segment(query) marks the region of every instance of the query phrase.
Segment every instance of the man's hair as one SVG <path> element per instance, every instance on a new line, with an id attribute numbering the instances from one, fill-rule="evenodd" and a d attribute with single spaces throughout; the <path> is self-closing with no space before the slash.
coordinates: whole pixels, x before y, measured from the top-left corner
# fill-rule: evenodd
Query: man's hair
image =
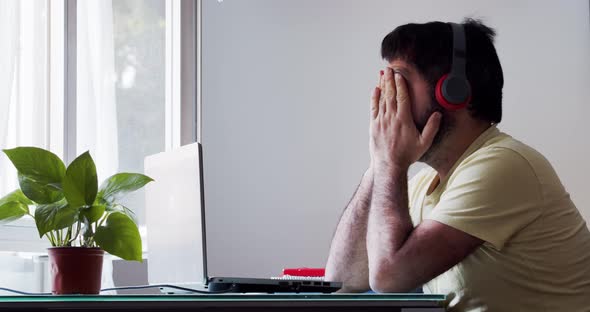
<path id="1" fill-rule="evenodd" d="M 453 47 L 452 28 L 448 23 L 438 22 L 431 22 L 423 24 L 408 24 L 397 27 L 383 39 L 381 49 L 382 58 L 389 62 L 397 59 L 405 61 L 415 66 L 417 70 L 431 86 L 431 97 L 434 98 L 434 87 L 441 76 L 449 72 L 451 68 Z M 471 88 L 472 97 L 468 109 L 471 115 L 475 118 L 495 123 L 500 123 L 502 116 L 502 100 L 503 72 L 493 43 L 496 31 L 484 25 L 480 20 L 465 19 L 463 23 L 466 39 L 466 72 Z"/>

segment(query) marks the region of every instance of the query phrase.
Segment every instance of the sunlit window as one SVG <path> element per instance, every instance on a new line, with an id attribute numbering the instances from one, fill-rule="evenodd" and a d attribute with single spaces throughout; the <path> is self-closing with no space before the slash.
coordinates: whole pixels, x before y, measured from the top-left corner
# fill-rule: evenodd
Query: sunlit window
<path id="1" fill-rule="evenodd" d="M 165 120 L 166 26 L 166 8 L 164 0 L 126 0 L 122 1 L 78 1 L 77 54 L 77 155 L 89 149 L 97 164 L 99 180 L 103 180 L 114 173 L 122 171 L 135 172 L 143 172 L 143 157 L 165 150 Z M 144 195 L 142 190 L 126 198 L 125 205 L 136 212 L 139 222 L 144 224 Z"/>
<path id="2" fill-rule="evenodd" d="M 75 1 L 75 20 L 68 19 L 65 0 L 1 0 L 0 5 L 0 37 L 2 41 L 0 52 L 0 149 L 21 146 L 34 146 L 49 149 L 67 162 L 74 156 L 89 150 L 97 166 L 99 183 L 117 172 L 143 172 L 143 160 L 145 156 L 178 146 L 181 126 L 179 121 L 180 99 L 178 86 L 171 86 L 179 81 L 179 40 L 180 34 L 179 1 L 151 0 L 81 0 Z M 33 221 L 24 218 L 7 225 L 0 225 L 0 250 L 30 249 L 23 242 L 36 241 Z M 16 170 L 4 154 L 0 152 L 0 197 L 18 188 Z M 135 212 L 140 229 L 145 225 L 144 192 L 139 191 L 124 199 L 123 204 Z M 66 47 L 74 42 L 75 60 L 73 75 L 66 70 L 68 62 Z M 15 227 L 28 227 L 26 237 L 14 233 Z M 66 85 L 75 89 L 75 98 L 68 98 Z M 68 35 L 66 27 L 75 30 L 75 36 Z M 24 241 L 11 243 L 16 236 Z"/>

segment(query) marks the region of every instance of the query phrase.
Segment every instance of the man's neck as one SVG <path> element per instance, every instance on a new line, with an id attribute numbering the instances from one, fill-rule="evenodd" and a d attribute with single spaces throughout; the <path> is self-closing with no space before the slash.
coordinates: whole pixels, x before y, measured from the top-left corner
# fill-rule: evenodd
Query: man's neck
<path id="1" fill-rule="evenodd" d="M 473 122 L 458 125 L 441 141 L 431 159 L 427 160 L 426 163 L 438 172 L 439 177 L 441 181 L 445 180 L 456 162 L 476 139 L 491 126 L 489 123 L 473 120 Z"/>

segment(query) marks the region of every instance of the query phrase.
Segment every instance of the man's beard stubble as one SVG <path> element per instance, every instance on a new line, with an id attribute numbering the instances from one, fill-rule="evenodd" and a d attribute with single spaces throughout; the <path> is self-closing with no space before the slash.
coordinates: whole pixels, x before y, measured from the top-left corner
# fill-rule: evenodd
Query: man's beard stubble
<path id="1" fill-rule="evenodd" d="M 433 113 L 438 112 L 442 114 L 441 122 L 438 130 L 429 149 L 420 157 L 418 161 L 429 164 L 433 162 L 436 158 L 439 153 L 439 151 L 443 144 L 442 144 L 454 127 L 454 122 L 452 118 L 449 113 L 438 104 L 434 98 L 431 98 L 431 102 L 430 109 L 419 118 L 416 122 L 416 126 L 421 134 L 429 118 Z"/>

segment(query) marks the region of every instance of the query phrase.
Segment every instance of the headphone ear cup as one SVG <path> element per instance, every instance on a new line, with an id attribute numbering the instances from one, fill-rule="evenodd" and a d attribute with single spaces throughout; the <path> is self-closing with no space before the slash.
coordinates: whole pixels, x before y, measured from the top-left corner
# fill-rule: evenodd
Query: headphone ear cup
<path id="1" fill-rule="evenodd" d="M 444 88 L 449 88 L 449 74 L 444 74 L 438 81 L 435 88 L 435 97 L 439 104 L 448 110 L 452 111 L 461 109 L 466 107 L 470 101 L 471 97 L 469 85 L 467 81 L 463 80 L 459 81 L 462 83 L 460 89 L 467 94 L 463 93 L 463 97 L 464 101 L 457 103 L 451 102 L 444 94 L 454 94 L 448 91 L 451 90 L 444 90 Z M 451 79 L 451 84 L 457 82 L 456 77 L 452 77 L 456 79 Z"/>
<path id="2" fill-rule="evenodd" d="M 442 87 L 445 80 L 449 74 L 445 74 L 440 77 L 436 83 L 436 86 L 434 90 L 434 94 L 438 103 L 439 104 L 443 107 L 447 109 L 449 109 L 447 107 L 450 103 L 445 100 L 445 98 L 442 93 Z"/>

